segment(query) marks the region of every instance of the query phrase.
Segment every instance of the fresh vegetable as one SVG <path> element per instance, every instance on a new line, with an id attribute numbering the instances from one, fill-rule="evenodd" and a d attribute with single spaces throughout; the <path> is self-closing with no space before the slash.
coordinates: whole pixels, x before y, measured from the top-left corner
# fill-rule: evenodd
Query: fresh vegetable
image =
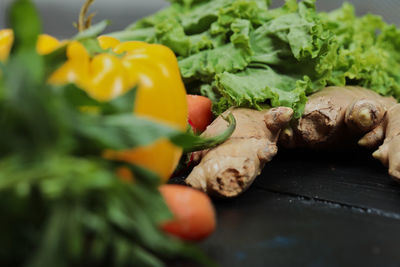
<path id="1" fill-rule="evenodd" d="M 0 62 L 4 62 L 7 59 L 11 49 L 14 37 L 12 30 L 8 29 L 2 29 L 4 30 L 0 30 Z"/>
<path id="2" fill-rule="evenodd" d="M 86 88 L 86 90 L 90 92 L 88 81 L 89 77 L 89 53 L 82 44 L 78 41 L 71 41 L 67 46 L 66 51 L 66 55 L 67 59 L 65 63 L 52 73 L 52 74 L 49 78 L 48 83 L 56 85 L 62 85 L 66 84 L 71 83 L 75 84 L 81 88 Z M 111 84 L 108 84 L 104 86 L 105 88 Z"/>
<path id="3" fill-rule="evenodd" d="M 85 90 L 94 98 L 100 101 L 108 101 L 132 89 L 137 85 L 133 112 L 140 115 L 144 115 L 170 125 L 182 131 L 186 129 L 187 123 L 187 105 L 185 89 L 180 77 L 176 59 L 173 53 L 165 46 L 148 44 L 141 42 L 129 42 L 121 43 L 117 40 L 109 38 L 99 38 L 99 46 L 103 49 L 111 49 L 116 55 L 108 53 L 99 53 L 91 58 L 89 53 L 81 43 L 77 41 L 71 42 L 67 48 L 67 54 L 68 60 L 50 78 L 49 82 L 55 84 L 75 83 Z M 137 164 L 153 170 L 162 177 L 163 181 L 167 180 L 177 166 L 182 150 L 167 140 L 159 140 L 154 145 L 123 151 L 107 151 L 105 157 L 112 159 L 117 159 Z M 157 165 L 154 161 L 155 157 L 159 158 Z"/>
<path id="4" fill-rule="evenodd" d="M 280 139 L 280 143 L 285 146 L 293 147 L 324 148 L 335 148 L 339 146 L 343 147 L 354 144 L 358 141 L 358 145 L 373 149 L 377 149 L 373 154 L 374 158 L 380 160 L 389 170 L 389 175 L 398 181 L 400 178 L 399 135 L 400 137 L 400 110 L 399 105 L 393 97 L 383 97 L 372 91 L 364 88 L 356 87 L 329 87 L 310 96 L 305 108 L 305 112 L 301 118 L 293 122 L 291 126 L 286 128 L 282 133 Z"/>
<path id="5" fill-rule="evenodd" d="M 260 0 L 238 1 L 233 0 L 197 1 L 171 0 L 171 6 L 155 14 L 136 22 L 123 31 L 110 34 L 122 40 L 140 40 L 164 44 L 168 46 L 178 55 L 180 68 L 189 92 L 198 92 L 209 97 L 214 103 L 214 110 L 219 113 L 232 106 L 250 107 L 260 109 L 268 107 L 285 106 L 293 108 L 295 117 L 299 118 L 303 112 L 308 95 L 330 85 L 342 86 L 347 85 L 357 85 L 370 89 L 383 95 L 388 95 L 400 99 L 400 50 L 400 30 L 393 25 L 386 24 L 380 17 L 369 14 L 362 17 L 355 16 L 353 7 L 349 4 L 344 4 L 342 8 L 328 13 L 316 12 L 314 1 L 310 0 L 299 1 L 289 0 L 281 7 L 273 9 L 267 7 L 270 1 Z"/>
<path id="6" fill-rule="evenodd" d="M 400 123 L 400 104 L 396 104 L 389 109 L 387 114 L 386 119 L 382 124 L 385 132 L 383 144 L 373 153 L 374 158 L 380 160 L 384 165 L 388 167 L 390 175 L 398 181 L 400 180 Z"/>
<path id="7" fill-rule="evenodd" d="M 294 109 L 294 121 L 281 134 L 280 143 L 290 147 L 306 146 L 311 148 L 344 145 L 350 140 L 357 140 L 360 145 L 375 149 L 385 139 L 384 143 L 373 155 L 389 167 L 389 172 L 394 178 L 398 177 L 397 156 L 396 140 L 395 99 L 400 100 L 400 31 L 396 26 L 385 23 L 381 17 L 369 14 L 358 18 L 349 3 L 329 13 L 316 12 L 314 0 L 295 1 L 289 0 L 281 7 L 273 9 L 269 8 L 269 1 L 260 0 L 238 1 L 231 0 L 201 1 L 191 1 L 171 0 L 171 6 L 133 24 L 123 31 L 110 34 L 121 40 L 144 40 L 169 46 L 178 56 L 180 69 L 189 92 L 205 95 L 213 101 L 213 109 L 218 114 L 231 107 L 248 107 L 262 110 L 270 107 L 285 106 Z M 214 174 L 194 169 L 193 180 L 200 179 L 194 186 L 205 189 L 205 180 L 214 179 Z M 343 89 L 329 89 L 317 92 L 328 86 L 335 86 Z M 226 180 L 237 181 L 237 177 L 232 174 Z M 241 151 L 245 148 L 238 145 L 231 149 Z M 219 155 L 208 159 L 212 163 Z M 368 92 L 358 87 L 368 88 Z M 387 100 L 383 96 L 395 98 Z M 235 167 L 240 168 L 239 162 Z"/>
<path id="8" fill-rule="evenodd" d="M 193 160 L 200 163 L 194 168 L 185 181 L 189 185 L 195 188 L 216 196 L 223 197 L 234 197 L 240 194 L 246 190 L 260 173 L 265 163 L 270 161 L 277 152 L 277 148 L 276 144 L 281 130 L 291 119 L 293 112 L 290 108 L 284 107 L 280 107 L 261 111 L 241 108 L 230 110 L 237 121 L 237 126 L 231 137 L 226 141 L 215 148 L 199 151 L 193 153 Z M 202 135 L 204 137 L 210 137 L 215 135 L 227 127 L 227 123 L 220 115 L 206 130 Z"/>
<path id="9" fill-rule="evenodd" d="M 383 97 L 373 91 L 359 87 L 328 87 L 310 96 L 307 102 L 304 113 L 301 118 L 294 122 L 282 132 L 280 139 L 282 145 L 288 147 L 297 147 L 304 146 L 314 148 L 340 146 L 344 147 L 350 143 L 355 143 L 362 136 L 373 130 L 384 121 L 385 113 L 398 102 L 392 97 Z M 377 140 L 373 142 L 368 136 L 360 140 L 359 144 L 369 147 L 375 147 Z"/>
<path id="10" fill-rule="evenodd" d="M 105 51 L 91 57 L 89 52 L 80 41 L 70 41 L 66 48 L 67 59 L 65 63 L 52 73 L 48 81 L 52 84 L 59 85 L 73 83 L 84 89 L 94 98 L 100 101 L 108 101 L 131 90 L 137 85 L 134 112 L 160 121 L 182 130 L 186 130 L 187 120 L 187 105 L 185 89 L 180 77 L 176 59 L 172 52 L 164 46 L 147 44 L 140 42 L 133 42 L 119 43 L 117 39 L 110 40 L 110 38 L 99 37 L 98 46 L 104 50 L 112 48 L 116 56 Z M 167 180 L 175 168 L 181 155 L 182 150 L 167 140 L 161 140 L 156 143 L 142 148 L 118 152 L 107 151 L 106 158 L 117 158 L 138 164 L 151 169 L 158 173 L 163 180 Z M 35 50 L 42 55 L 48 54 L 67 43 L 59 41 L 55 38 L 44 34 L 39 36 Z M 2 43 L 2 57 L 7 58 L 12 44 L 13 31 L 9 30 L 3 30 L 0 39 Z M 154 164 L 154 157 L 160 157 L 159 164 Z"/>
<path id="11" fill-rule="evenodd" d="M 56 38 L 52 36 L 45 34 L 41 34 L 38 38 L 36 47 L 36 51 L 41 55 L 46 55 L 51 53 L 66 43 L 68 41 L 61 42 Z"/>
<path id="12" fill-rule="evenodd" d="M 236 196 L 245 190 L 259 173 L 263 165 L 258 163 L 257 158 L 262 162 L 270 161 L 276 153 L 276 135 L 272 135 L 271 143 L 263 144 L 259 136 L 265 131 L 261 125 L 267 124 L 267 128 L 274 134 L 273 127 L 278 131 L 280 145 L 291 148 L 305 147 L 313 149 L 345 147 L 356 143 L 367 148 L 375 149 L 382 144 L 372 155 L 389 168 L 389 174 L 396 179 L 400 179 L 400 161 L 398 146 L 400 108 L 396 100 L 392 97 L 384 97 L 371 90 L 359 87 L 327 87 L 309 97 L 302 117 L 292 121 L 280 119 L 277 115 L 270 116 L 270 122 L 256 112 L 263 112 L 267 114 L 268 111 L 258 111 L 242 109 L 234 109 L 233 114 L 237 117 L 238 127 L 229 140 L 213 149 L 193 153 L 195 162 L 201 159 L 200 164 L 194 168 L 186 180 L 186 183 L 194 187 L 215 195 L 226 197 Z M 212 129 L 220 130 L 223 125 L 222 121 L 217 118 L 207 129 L 202 136 L 212 135 Z M 260 155 L 264 155 L 268 158 L 264 160 Z M 257 142 L 250 139 L 256 138 Z M 279 129 L 283 129 L 280 134 Z"/>
<path id="13" fill-rule="evenodd" d="M 183 131 L 187 128 L 187 109 L 186 92 L 179 71 L 176 58 L 171 50 L 164 46 L 147 44 L 140 42 L 125 42 L 114 47 L 113 51 L 118 54 L 124 53 L 122 58 L 122 62 L 129 71 L 132 84 L 137 82 L 138 86 L 136 94 L 134 113 L 150 117 L 166 123 Z M 137 150 L 121 152 L 116 155 L 117 158 L 130 162 L 134 162 L 151 169 L 158 173 L 164 180 L 168 179 L 176 167 L 183 150 L 166 140 L 161 140 L 151 146 L 135 149 Z M 154 165 L 154 157 L 159 158 L 162 165 Z"/>
<path id="14" fill-rule="evenodd" d="M 211 122 L 213 116 L 211 108 L 212 108 L 212 104 L 211 100 L 206 97 L 197 95 L 193 95 L 187 94 L 188 110 L 188 116 L 189 124 L 191 125 L 195 132 L 199 133 L 203 132 L 206 128 Z"/>
<path id="15" fill-rule="evenodd" d="M 162 228 L 168 233 L 186 240 L 197 241 L 201 240 L 207 237 L 215 230 L 216 224 L 215 211 L 209 197 L 204 193 L 186 186 L 180 185 L 160 185 L 160 191 L 174 217 L 173 219 L 163 223 Z"/>
<path id="16" fill-rule="evenodd" d="M 135 99 L 134 112 L 168 124 L 182 131 L 186 130 L 187 124 L 187 107 L 186 92 L 180 76 L 176 58 L 172 52 L 165 46 L 147 44 L 143 42 L 128 42 L 122 43 L 111 37 L 100 36 L 97 41 L 93 40 L 84 42 L 74 40 L 69 42 L 66 48 L 67 60 L 48 78 L 51 84 L 61 85 L 69 83 L 73 83 L 84 89 L 94 98 L 100 101 L 108 101 L 127 92 L 135 87 L 136 93 Z M 183 150 L 167 140 L 160 140 L 148 146 L 124 151 L 106 151 L 105 156 L 111 159 L 118 159 L 137 164 L 151 169 L 160 175 L 164 182 L 168 179 L 176 167 Z M 52 36 L 41 34 L 38 39 L 36 46 L 37 52 L 42 55 L 47 55 L 68 42 L 61 42 Z M 1 56 L 6 59 L 11 48 L 13 32 L 9 30 L 4 30 L 0 37 Z M 90 44 L 101 52 L 92 56 L 83 44 Z M 159 158 L 158 164 L 153 163 L 155 156 Z M 110 50 L 116 54 L 111 54 L 106 50 Z"/>
<path id="17" fill-rule="evenodd" d="M 61 46 L 63 43 L 56 39 L 56 38 L 46 34 L 39 34 L 36 45 L 36 51 L 41 55 L 45 55 L 50 53 Z M 6 61 L 10 53 L 14 40 L 14 33 L 12 29 L 2 29 L 0 32 L 0 61 Z"/>
<path id="18" fill-rule="evenodd" d="M 162 138 L 188 150 L 202 141 L 199 137 L 185 133 L 175 127 L 158 122 L 132 112 L 135 108 L 135 90 L 131 90 L 108 101 L 98 101 L 74 84 L 58 85 L 48 83 L 49 75 L 65 63 L 65 49 L 73 55 L 74 49 L 86 56 L 86 52 L 76 41 L 70 41 L 68 47 L 62 46 L 46 55 L 39 55 L 36 50 L 38 37 L 41 30 L 39 16 L 30 0 L 15 0 L 10 9 L 11 25 L 15 40 L 7 60 L 0 64 L 0 214 L 0 266 L 102 266 L 163 266 L 165 260 L 177 257 L 191 259 L 205 265 L 210 263 L 199 250 L 165 234 L 160 229 L 160 224 L 173 218 L 158 190 L 160 180 L 157 174 L 136 165 L 117 160 L 110 161 L 101 157 L 104 149 L 122 150 L 146 146 Z M 94 31 L 91 27 L 87 32 L 81 32 L 79 41 L 86 44 L 96 42 L 92 37 Z M 123 167 L 132 173 L 133 182 L 126 182 L 117 176 Z M 153 162 L 157 165 L 160 158 L 154 157 Z"/>

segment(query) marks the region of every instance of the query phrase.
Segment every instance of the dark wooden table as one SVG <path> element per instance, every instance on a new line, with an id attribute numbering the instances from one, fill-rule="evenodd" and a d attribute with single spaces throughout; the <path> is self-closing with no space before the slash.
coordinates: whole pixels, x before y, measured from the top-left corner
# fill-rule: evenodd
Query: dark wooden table
<path id="1" fill-rule="evenodd" d="M 205 251 L 223 266 L 400 266 L 399 244 L 400 236 L 400 185 L 393 181 L 386 173 L 386 169 L 371 157 L 369 151 L 357 151 L 328 153 L 305 151 L 282 151 L 266 167 L 251 189 L 237 199 L 224 201 L 220 200 L 215 202 L 218 215 L 218 228 L 214 235 L 202 244 Z"/>

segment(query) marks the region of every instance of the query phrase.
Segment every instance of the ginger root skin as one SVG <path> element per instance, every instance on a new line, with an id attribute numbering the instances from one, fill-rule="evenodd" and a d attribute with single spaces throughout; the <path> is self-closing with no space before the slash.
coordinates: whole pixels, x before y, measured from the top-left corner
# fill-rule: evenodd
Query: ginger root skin
<path id="1" fill-rule="evenodd" d="M 370 149 L 378 147 L 382 142 L 382 140 L 384 140 L 386 125 L 386 118 L 384 118 L 382 122 L 376 127 L 371 131 L 366 134 L 358 141 L 358 145 Z"/>
<path id="2" fill-rule="evenodd" d="M 271 160 L 277 154 L 277 148 L 276 144 L 281 130 L 291 119 L 293 113 L 292 109 L 284 107 L 280 107 L 261 111 L 242 108 L 231 109 L 225 112 L 223 116 L 231 111 L 237 122 L 237 126 L 234 132 L 230 138 L 222 144 L 214 148 L 193 153 L 193 159 L 201 162 L 192 171 L 186 179 L 186 184 L 215 196 L 227 198 L 236 196 L 245 191 L 260 173 L 265 163 Z M 208 137 L 212 137 L 225 130 L 227 126 L 227 122 L 220 116 L 211 124 L 201 136 Z"/>
<path id="3" fill-rule="evenodd" d="M 315 149 L 322 148 L 330 148 L 340 146 L 346 146 L 361 138 L 360 145 L 368 147 L 375 147 L 383 141 L 382 126 L 378 126 L 384 121 L 385 115 L 388 109 L 397 103 L 393 97 L 383 97 L 371 90 L 360 87 L 332 87 L 325 87 L 324 89 L 310 96 L 306 104 L 304 113 L 301 118 L 297 120 L 289 127 L 282 131 L 279 143 L 283 146 L 288 148 L 299 147 L 306 147 Z M 362 138 L 360 137 L 372 131 L 374 132 Z"/>
<path id="4" fill-rule="evenodd" d="M 378 148 L 373 154 L 373 157 L 381 161 L 388 169 L 389 174 L 400 182 L 400 104 L 392 97 L 384 97 L 368 89 L 357 87 L 328 87 L 310 96 L 306 105 L 304 115 L 281 132 L 279 143 L 283 146 L 290 148 L 299 147 L 305 147 L 313 149 L 318 148 L 327 148 L 346 147 L 358 140 L 358 145 L 371 149 Z"/>
<path id="5" fill-rule="evenodd" d="M 265 163 L 271 160 L 277 152 L 276 142 L 287 148 L 304 147 L 313 149 L 328 148 L 343 148 L 356 143 L 367 148 L 376 148 L 381 145 L 373 155 L 389 168 L 389 174 L 400 181 L 400 104 L 392 97 L 384 97 L 368 89 L 357 87 L 328 87 L 308 97 L 303 116 L 296 120 L 289 122 L 293 113 L 292 109 L 281 107 L 260 111 L 240 108 L 228 110 L 225 114 L 232 112 L 237 121 L 237 127 L 233 134 L 226 142 L 212 149 L 194 152 L 193 159 L 200 162 L 186 179 L 187 184 L 210 194 L 222 197 L 235 197 L 246 190 L 260 173 Z M 203 137 L 212 137 L 225 130 L 227 126 L 227 122 L 219 116 L 203 133 Z"/>
<path id="6" fill-rule="evenodd" d="M 379 160 L 386 166 L 388 166 L 389 170 L 389 174 L 398 181 L 400 181 L 400 104 L 395 104 L 397 105 L 392 106 L 387 113 L 387 118 L 385 134 L 385 138 L 383 144 L 373 153 L 373 157 Z"/>

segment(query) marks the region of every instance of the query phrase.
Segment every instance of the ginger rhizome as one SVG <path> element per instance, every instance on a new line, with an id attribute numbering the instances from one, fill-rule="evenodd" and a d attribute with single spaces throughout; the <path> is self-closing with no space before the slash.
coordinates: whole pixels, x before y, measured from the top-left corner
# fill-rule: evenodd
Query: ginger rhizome
<path id="1" fill-rule="evenodd" d="M 392 177 L 396 179 L 400 179 L 400 104 L 395 104 L 397 105 L 392 106 L 387 113 L 386 120 L 382 125 L 385 130 L 384 142 L 373 154 L 374 158 L 379 159 L 383 164 L 389 168 L 389 173 Z M 382 133 L 379 137 L 383 136 Z"/>
<path id="2" fill-rule="evenodd" d="M 276 142 L 285 147 L 290 148 L 303 147 L 313 149 L 329 149 L 339 147 L 348 147 L 356 144 L 371 149 L 379 148 L 372 155 L 389 168 L 389 175 L 400 180 L 400 106 L 393 97 L 384 97 L 366 88 L 346 86 L 348 87 L 328 87 L 310 96 L 307 101 L 303 115 L 298 119 L 290 121 L 293 113 L 289 108 L 281 107 L 260 111 L 241 108 L 233 109 L 226 111 L 233 113 L 237 121 L 237 127 L 232 136 L 224 143 L 212 149 L 199 151 L 192 154 L 195 161 L 202 161 L 193 170 L 186 180 L 187 184 L 214 195 L 226 197 L 234 197 L 246 190 L 260 173 L 265 163 L 271 160 L 277 152 Z M 204 138 L 214 136 L 226 129 L 227 123 L 220 115 L 203 133 Z"/>
<path id="3" fill-rule="evenodd" d="M 222 144 L 214 148 L 193 153 L 193 158 L 196 162 L 201 161 L 192 171 L 186 180 L 187 184 L 210 194 L 222 197 L 233 197 L 238 195 L 248 188 L 254 180 L 260 173 L 265 163 L 270 161 L 277 152 L 277 148 L 276 144 L 281 130 L 291 119 L 293 112 L 290 108 L 283 107 L 279 107 L 261 111 L 243 108 L 231 109 L 220 116 L 210 124 L 202 135 L 204 137 L 212 137 L 225 130 L 228 123 L 221 117 L 231 111 L 236 120 L 237 125 L 235 130 L 230 138 Z"/>
<path id="4" fill-rule="evenodd" d="M 291 123 L 282 133 L 280 137 L 280 145 L 291 148 L 296 147 L 323 148 L 329 148 L 335 146 L 346 146 L 354 142 L 359 138 L 359 144 L 366 147 L 374 147 L 379 144 L 383 136 L 382 124 L 386 113 L 389 108 L 396 104 L 396 100 L 391 97 L 382 97 L 373 91 L 359 87 L 328 87 L 308 97 L 304 112 L 301 118 Z"/>
<path id="5" fill-rule="evenodd" d="M 281 133 L 280 138 L 280 144 L 287 147 L 330 148 L 338 145 L 343 146 L 355 143 L 366 148 L 375 149 L 381 145 L 372 155 L 389 168 L 389 174 L 396 179 L 400 179 L 400 104 L 392 97 L 383 97 L 372 91 L 361 87 L 327 87 L 321 91 L 310 96 L 305 107 L 305 111 L 302 117 L 294 122 Z"/>

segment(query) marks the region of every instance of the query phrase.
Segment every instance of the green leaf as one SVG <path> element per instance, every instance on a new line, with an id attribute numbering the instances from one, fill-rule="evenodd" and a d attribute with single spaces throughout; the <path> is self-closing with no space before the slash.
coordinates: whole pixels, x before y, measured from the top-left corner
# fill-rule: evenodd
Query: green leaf
<path id="1" fill-rule="evenodd" d="M 155 42 L 155 29 L 151 28 L 146 28 L 144 29 L 140 29 L 133 31 L 121 31 L 105 34 L 109 36 L 113 37 L 121 41 L 132 41 L 132 40 L 148 42 Z"/>
<path id="2" fill-rule="evenodd" d="M 129 113 L 133 112 L 134 108 L 135 99 L 137 91 L 137 90 L 136 86 L 122 95 L 119 96 L 115 98 L 110 101 L 103 103 L 102 102 L 101 109 L 103 114 L 114 114 Z"/>
<path id="3" fill-rule="evenodd" d="M 181 136 L 174 138 L 172 138 L 172 142 L 179 144 L 182 146 L 183 141 L 184 142 L 188 142 L 189 143 L 188 147 L 184 149 L 184 153 L 186 153 L 212 148 L 224 142 L 231 136 L 234 131 L 236 127 L 236 121 L 232 113 L 229 113 L 227 117 L 225 118 L 224 116 L 224 118 L 228 123 L 227 129 L 223 132 L 214 137 L 204 138 L 200 138 L 194 137 L 189 141 L 189 139 L 189 138 L 185 137 Z M 182 140 L 187 138 L 188 140 L 184 141 L 185 140 Z"/>
<path id="4" fill-rule="evenodd" d="M 230 106 L 253 107 L 260 109 L 265 108 L 265 103 L 266 103 L 272 106 L 286 106 L 291 107 L 296 110 L 296 117 L 298 117 L 301 113 L 306 101 L 305 93 L 308 83 L 300 84 L 296 83 L 301 78 L 294 76 L 289 76 L 278 73 L 268 67 L 263 68 L 248 68 L 244 71 L 233 74 L 231 73 L 224 73 L 217 76 L 217 86 L 221 93 L 228 102 Z M 222 103 L 218 103 L 218 105 L 226 105 L 223 101 Z"/>
<path id="5" fill-rule="evenodd" d="M 96 37 L 104 31 L 106 27 L 110 24 L 110 21 L 108 20 L 104 20 L 100 22 L 83 31 L 78 33 L 73 39 L 76 40 L 82 40 L 88 38 L 92 38 Z"/>
<path id="6" fill-rule="evenodd" d="M 36 41 L 38 36 L 41 32 L 41 24 L 38 13 L 33 3 L 29 0 L 15 0 L 10 8 L 10 24 L 14 32 L 14 49 L 18 50 L 23 49 L 27 49 L 34 50 L 36 46 Z"/>
<path id="7" fill-rule="evenodd" d="M 160 230 L 160 223 L 172 217 L 158 189 L 160 179 L 156 174 L 143 168 L 125 163 L 107 161 L 101 156 L 104 149 L 125 149 L 149 144 L 160 138 L 177 138 L 176 143 L 189 147 L 191 136 L 161 123 L 136 116 L 133 112 L 136 90 L 132 90 L 108 102 L 100 102 L 93 99 L 84 91 L 73 85 L 59 86 L 48 85 L 46 81 L 49 74 L 65 61 L 65 46 L 44 57 L 37 55 L 35 45 L 40 23 L 31 2 L 26 0 L 17 0 L 12 9 L 12 21 L 16 31 L 18 42 L 5 65 L 1 64 L 0 97 L 0 209 L 2 216 L 0 224 L 0 266 L 87 266 L 112 265 L 131 266 L 139 263 L 143 266 L 159 266 L 166 258 L 185 257 L 202 262 L 204 255 L 194 248 L 189 253 L 183 242 L 169 237 Z M 105 27 L 103 22 L 76 37 L 89 45 L 96 42 L 88 37 L 98 34 Z M 116 168 L 127 167 L 135 176 L 134 184 L 123 181 L 116 174 Z M 93 113 L 81 111 L 86 107 L 94 107 L 99 111 Z"/>
<path id="8" fill-rule="evenodd" d="M 21 72 L 25 72 L 26 77 L 24 78 L 26 83 L 38 83 L 44 76 L 44 71 L 43 60 L 36 52 L 36 45 L 37 39 L 41 31 L 41 24 L 38 13 L 33 3 L 29 0 L 15 0 L 10 7 L 10 24 L 14 32 L 14 42 L 12 50 L 12 54 L 15 54 L 15 57 L 11 57 L 7 65 L 18 65 L 22 68 Z"/>
<path id="9" fill-rule="evenodd" d="M 139 246 L 135 246 L 131 251 L 128 252 L 132 255 L 129 255 L 133 258 L 132 262 L 135 262 L 139 266 L 143 266 L 143 267 L 147 266 L 152 267 L 164 266 L 160 259 L 158 259 L 153 255 Z"/>
<path id="10" fill-rule="evenodd" d="M 118 54 L 113 52 L 111 48 L 107 49 L 102 49 L 97 39 L 95 38 L 83 38 L 85 39 L 80 39 L 79 41 L 86 49 L 91 56 L 94 56 L 101 53 L 106 53 L 111 54 L 117 57 L 121 58 L 124 55 L 122 54 Z"/>
<path id="11" fill-rule="evenodd" d="M 172 18 L 167 20 L 162 24 L 156 25 L 156 35 L 158 42 L 171 48 L 176 54 L 181 56 L 185 56 L 189 55 L 190 49 L 190 39 L 185 33 L 183 28 L 176 19 Z"/>
<path id="12" fill-rule="evenodd" d="M 115 149 L 118 150 L 131 148 L 148 145 L 162 137 L 170 138 L 184 134 L 166 125 L 130 114 L 121 114 L 119 115 L 97 116 L 86 116 L 76 128 L 77 133 L 88 142 L 95 142 L 98 149 Z"/>
<path id="13" fill-rule="evenodd" d="M 235 128 L 235 119 L 231 116 L 228 117 L 230 123 L 228 129 L 223 133 L 215 137 L 206 139 L 187 133 L 182 132 L 171 127 L 163 123 L 129 113 L 122 113 L 117 115 L 98 116 L 96 115 L 88 115 L 83 118 L 81 122 L 75 125 L 75 129 L 80 137 L 87 141 L 84 142 L 88 149 L 92 146 L 99 150 L 108 149 L 114 149 L 118 150 L 144 146 L 152 143 L 161 138 L 168 138 L 175 144 L 181 147 L 186 151 L 191 151 L 208 148 L 212 147 L 226 140 L 232 133 Z"/>
<path id="14" fill-rule="evenodd" d="M 383 21 L 381 17 L 369 14 L 362 17 L 356 17 L 353 5 L 345 4 L 340 8 L 329 13 L 317 12 L 314 0 L 299 1 L 289 0 L 281 7 L 272 9 L 268 7 L 270 1 L 260 0 L 244 1 L 224 0 L 208 1 L 174 0 L 172 5 L 131 25 L 123 32 L 119 32 L 118 36 L 140 36 L 140 32 L 156 32 L 156 37 L 149 38 L 150 42 L 167 44 L 179 57 L 179 64 L 182 75 L 189 91 L 194 91 L 201 85 L 201 93 L 211 97 L 213 101 L 213 109 L 219 113 L 232 106 L 244 106 L 258 109 L 280 105 L 290 106 L 294 109 L 295 117 L 299 117 L 303 111 L 307 96 L 329 85 L 356 85 L 365 87 L 384 95 L 394 96 L 400 101 L 400 73 L 396 70 L 400 69 L 400 29 L 394 25 L 389 25 Z M 219 92 L 215 93 L 215 82 Z"/>
<path id="15" fill-rule="evenodd" d="M 99 107 L 103 104 L 102 103 L 89 96 L 89 94 L 85 91 L 79 88 L 74 84 L 67 84 L 69 85 L 58 86 L 54 86 L 54 91 L 61 94 L 68 104 L 75 108 L 80 108 L 84 106 L 90 106 Z"/>
<path id="16" fill-rule="evenodd" d="M 189 80 L 213 81 L 216 74 L 227 72 L 235 72 L 243 69 L 250 63 L 251 57 L 247 50 L 235 47 L 233 44 L 229 44 L 210 50 L 205 50 L 183 59 L 179 60 L 179 66 L 183 77 Z"/>
<path id="17" fill-rule="evenodd" d="M 161 182 L 158 175 L 154 172 L 138 165 L 122 163 L 118 161 L 107 160 L 115 170 L 122 167 L 125 168 L 129 169 L 134 175 L 136 182 L 146 185 L 149 188 L 157 188 L 159 187 Z M 165 218 L 165 214 L 167 214 L 168 219 L 170 215 L 169 211 L 164 210 L 163 212 L 159 212 L 159 214 L 163 214 L 164 215 L 160 215 Z"/>
<path id="18" fill-rule="evenodd" d="M 54 51 L 44 56 L 43 55 L 44 60 L 45 70 L 45 77 L 48 77 L 63 64 L 66 62 L 67 58 L 66 52 L 67 46 L 67 44 L 65 44 L 58 48 Z"/>
<path id="19" fill-rule="evenodd" d="M 57 86 L 53 89 L 62 93 L 62 97 L 72 106 L 76 108 L 88 107 L 92 107 L 97 108 L 99 113 L 106 115 L 118 114 L 125 113 L 129 113 L 133 112 L 136 93 L 136 88 L 129 90 L 123 94 L 109 101 L 102 102 L 98 101 L 93 98 L 85 91 L 79 88 L 75 84 L 70 84 L 65 86 Z"/>

